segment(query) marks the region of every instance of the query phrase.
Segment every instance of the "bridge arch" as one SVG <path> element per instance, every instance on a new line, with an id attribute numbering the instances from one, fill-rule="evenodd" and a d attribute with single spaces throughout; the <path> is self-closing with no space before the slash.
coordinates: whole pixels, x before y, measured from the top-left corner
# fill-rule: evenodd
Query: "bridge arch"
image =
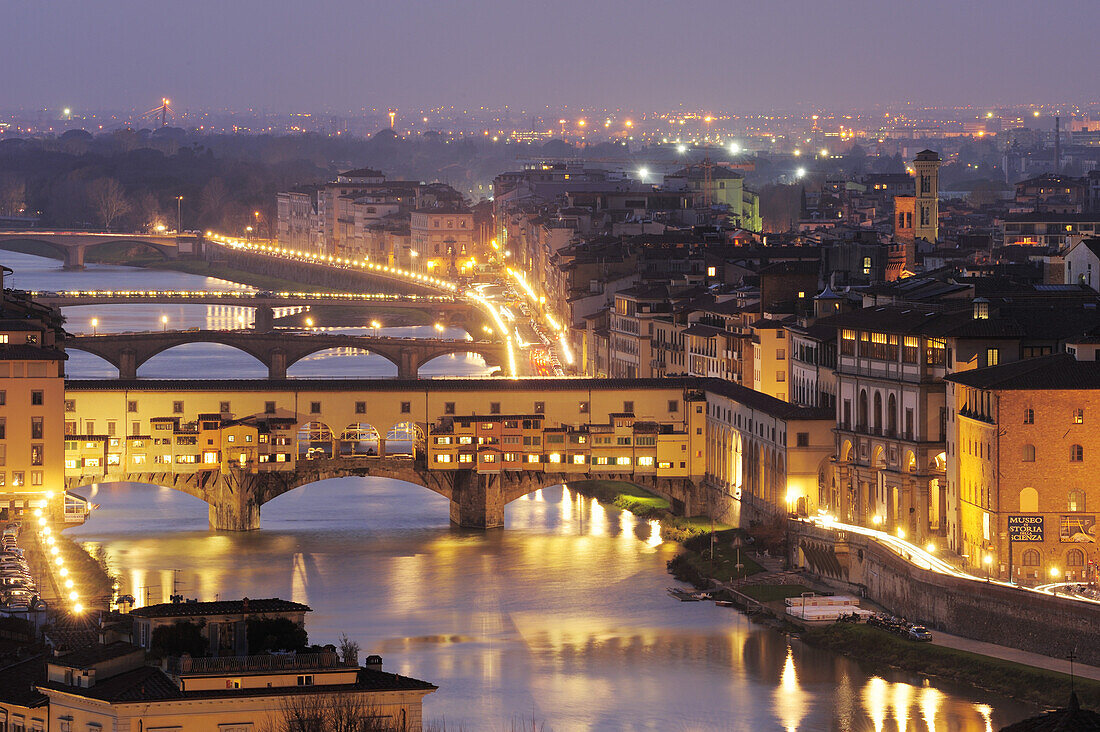
<path id="1" fill-rule="evenodd" d="M 377 428 L 368 423 L 358 422 L 347 425 L 342 431 L 339 440 L 339 455 L 343 457 L 364 455 L 369 456 L 381 455 L 383 448 L 382 438 Z"/>
<path id="2" fill-rule="evenodd" d="M 69 258 L 67 248 L 49 240 L 31 235 L 27 236 L 0 237 L 0 250 L 11 251 L 60 260 L 66 263 Z"/>
<path id="3" fill-rule="evenodd" d="M 325 354 L 343 359 L 362 359 L 356 363 L 362 364 L 364 370 L 372 371 L 384 369 L 393 373 L 378 375 L 382 378 L 392 378 L 396 376 L 399 366 L 395 360 L 385 354 L 372 350 L 351 346 L 326 346 L 291 358 L 287 357 L 287 366 L 288 376 L 304 377 L 308 375 L 299 372 L 306 368 L 309 361 L 326 357 Z M 365 374 L 354 374 L 354 376 L 362 378 Z M 341 373 L 340 376 L 348 376 L 353 374 L 345 374 Z M 292 369 L 300 373 L 291 374 Z M 362 357 L 374 357 L 369 360 Z"/>
<path id="4" fill-rule="evenodd" d="M 299 424 L 296 433 L 296 449 L 297 459 L 302 460 L 332 458 L 336 457 L 338 451 L 336 435 L 327 423 L 317 420 L 309 420 Z"/>

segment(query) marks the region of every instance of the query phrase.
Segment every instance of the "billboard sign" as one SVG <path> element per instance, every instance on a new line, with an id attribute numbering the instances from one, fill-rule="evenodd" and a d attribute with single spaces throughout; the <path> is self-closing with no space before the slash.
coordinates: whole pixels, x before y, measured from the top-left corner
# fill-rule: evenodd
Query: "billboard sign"
<path id="1" fill-rule="evenodd" d="M 1063 543 L 1095 543 L 1097 539 L 1096 534 L 1096 514 L 1065 514 L 1060 516 L 1059 541 Z"/>
<path id="2" fill-rule="evenodd" d="M 1009 540 L 1013 542 L 1044 542 L 1044 517 L 1031 515 L 1008 515 L 1008 528 Z"/>

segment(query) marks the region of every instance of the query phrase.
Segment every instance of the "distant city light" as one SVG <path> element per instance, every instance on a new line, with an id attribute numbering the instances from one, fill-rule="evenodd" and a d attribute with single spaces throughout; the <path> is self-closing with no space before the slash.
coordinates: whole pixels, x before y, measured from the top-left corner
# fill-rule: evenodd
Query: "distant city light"
<path id="1" fill-rule="evenodd" d="M 677 144 L 677 152 L 681 154 L 684 154 L 687 150 L 687 146 L 683 144 L 679 144 L 678 146 Z"/>
<path id="2" fill-rule="evenodd" d="M 740 145 L 735 142 L 729 143 L 729 152 L 734 155 L 740 153 L 741 149 Z"/>
<path id="3" fill-rule="evenodd" d="M 648 169 L 644 167 L 638 169 L 638 175 L 642 182 L 648 177 L 649 173 Z"/>
<path id="4" fill-rule="evenodd" d="M 805 176 L 806 174 L 806 169 L 802 167 L 799 167 L 796 171 L 796 177 L 801 178 Z"/>

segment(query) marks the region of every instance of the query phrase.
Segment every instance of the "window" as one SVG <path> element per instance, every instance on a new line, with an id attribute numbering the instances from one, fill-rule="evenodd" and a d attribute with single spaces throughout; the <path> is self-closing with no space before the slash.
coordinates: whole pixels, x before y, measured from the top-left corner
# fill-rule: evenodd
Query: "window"
<path id="1" fill-rule="evenodd" d="M 140 422 L 135 421 L 131 423 L 131 434 L 136 435 L 140 433 Z"/>
<path id="2" fill-rule="evenodd" d="M 632 438 L 628 437 L 618 437 L 616 440 L 616 444 L 620 446 L 630 446 L 631 444 Z"/>
<path id="3" fill-rule="evenodd" d="M 108 420 L 107 425 L 107 432 L 108 436 L 115 436 L 117 428 L 117 424 L 115 420 Z"/>
<path id="4" fill-rule="evenodd" d="M 219 412 L 224 413 L 228 413 L 231 411 L 230 406 L 231 406 L 229 401 L 221 401 L 219 406 L 220 406 Z"/>
<path id="5" fill-rule="evenodd" d="M 796 447 L 809 447 L 809 433 L 805 432 L 796 433 Z"/>
<path id="6" fill-rule="evenodd" d="M 23 471 L 13 471 L 12 476 L 12 485 L 16 487 L 22 486 L 25 484 L 24 473 Z M 95 458 L 87 458 L 84 464 L 89 467 L 99 467 L 99 460 Z"/>
<path id="7" fill-rule="evenodd" d="M 173 414 L 182 414 L 184 411 L 184 405 L 183 401 L 173 401 Z"/>
<path id="8" fill-rule="evenodd" d="M 1034 409 L 1028 408 L 1024 410 L 1023 424 L 1034 424 Z"/>
<path id="9" fill-rule="evenodd" d="M 1083 424 L 1084 420 L 1084 410 L 1080 408 L 1074 410 L 1073 415 L 1073 424 Z"/>
<path id="10" fill-rule="evenodd" d="M 1040 565 L 1040 555 L 1038 551 L 1034 549 L 1028 549 L 1023 552 L 1022 561 L 1022 566 L 1032 567 L 1036 567 Z"/>
<path id="11" fill-rule="evenodd" d="M 585 455 L 581 454 L 574 454 L 572 460 L 573 464 L 580 465 L 585 464 Z"/>
<path id="12" fill-rule="evenodd" d="M 679 402 L 678 400 L 668 400 L 668 412 L 673 413 L 678 412 L 678 408 Z"/>
<path id="13" fill-rule="evenodd" d="M 127 413 L 136 413 L 138 410 L 138 402 L 135 400 L 128 400 L 127 403 Z"/>
<path id="14" fill-rule="evenodd" d="M 465 435 L 458 437 L 458 444 L 468 445 L 473 443 L 473 439 L 472 436 Z"/>
<path id="15" fill-rule="evenodd" d="M 44 465 L 43 450 L 43 444 L 35 444 L 31 446 L 31 465 L 36 466 L 40 466 Z"/>
<path id="16" fill-rule="evenodd" d="M 623 401 L 623 412 L 632 414 L 634 411 L 634 401 Z"/>
<path id="17" fill-rule="evenodd" d="M 482 456 L 482 463 L 495 463 L 497 457 L 495 453 L 483 453 Z"/>
<path id="18" fill-rule="evenodd" d="M 437 436 L 435 439 L 435 444 L 440 445 L 447 445 L 452 444 L 452 438 L 449 436 Z"/>
<path id="19" fill-rule="evenodd" d="M 776 352 L 776 359 L 779 360 L 785 360 L 785 349 L 777 349 Z"/>
<path id="20" fill-rule="evenodd" d="M 455 402 L 445 402 L 444 407 L 444 413 L 447 415 L 455 415 Z"/>
<path id="21" fill-rule="evenodd" d="M 995 366 L 999 364 L 999 348 L 986 348 L 986 362 L 987 366 Z"/>
<path id="22" fill-rule="evenodd" d="M 580 401 L 579 404 L 579 413 L 584 414 L 588 414 L 590 410 L 590 406 L 588 401 Z"/>
<path id="23" fill-rule="evenodd" d="M 314 677 L 311 675 L 299 675 L 297 678 L 297 686 L 312 686 Z"/>
<path id="24" fill-rule="evenodd" d="M 620 466 L 629 466 L 631 463 L 631 457 L 617 457 L 616 460 L 616 464 Z"/>
<path id="25" fill-rule="evenodd" d="M 310 414 L 321 414 L 321 402 L 310 402 Z"/>
<path id="26" fill-rule="evenodd" d="M 43 483 L 43 471 L 31 471 L 31 486 L 41 486 Z"/>
<path id="27" fill-rule="evenodd" d="M 69 399 L 64 401 L 64 412 L 76 412 L 75 400 L 73 399 Z M 2 396 L 0 396 L 0 405 L 5 404 L 7 400 Z M 5 394 L 5 392 L 0 392 L 0 395 Z"/>
<path id="28" fill-rule="evenodd" d="M 1066 555 L 1066 566 L 1071 567 L 1082 567 L 1084 564 L 1084 556 L 1080 549 L 1070 549 Z"/>
<path id="29" fill-rule="evenodd" d="M 276 411 L 276 402 L 272 401 L 266 401 L 264 409 L 265 414 L 274 414 Z"/>
<path id="30" fill-rule="evenodd" d="M 31 392 L 31 404 L 37 406 L 43 405 L 43 391 L 39 390 L 35 390 Z"/>
<path id="31" fill-rule="evenodd" d="M 1074 490 L 1069 492 L 1067 506 L 1068 511 L 1073 512 L 1085 511 L 1085 493 L 1081 490 Z"/>
<path id="32" fill-rule="evenodd" d="M 366 414 L 366 402 L 362 401 L 355 401 L 355 414 Z"/>
<path id="33" fill-rule="evenodd" d="M 654 458 L 651 456 L 641 456 L 637 458 L 637 462 L 638 466 L 645 467 L 652 467 L 654 464 Z"/>
<path id="34" fill-rule="evenodd" d="M 550 453 L 548 456 L 548 462 L 554 464 L 561 463 L 561 453 Z"/>
<path id="35" fill-rule="evenodd" d="M 459 455 L 458 463 L 473 463 L 473 455 L 469 453 L 463 453 Z"/>
<path id="36" fill-rule="evenodd" d="M 1025 444 L 1022 451 L 1023 453 L 1022 460 L 1025 462 L 1035 462 L 1036 453 L 1035 446 L 1031 444 Z"/>
<path id="37" fill-rule="evenodd" d="M 1076 444 L 1071 446 L 1071 453 L 1070 458 L 1071 462 L 1079 462 L 1083 461 L 1083 446 Z"/>
<path id="38" fill-rule="evenodd" d="M 777 371 L 776 374 L 776 382 L 785 382 L 786 373 L 783 371 Z"/>
<path id="39" fill-rule="evenodd" d="M 31 422 L 31 439 L 43 439 L 44 430 L 43 419 L 42 417 L 32 417 Z"/>
<path id="40" fill-rule="evenodd" d="M 400 409 L 401 413 L 406 414 L 411 413 L 411 402 L 407 401 L 402 401 Z"/>

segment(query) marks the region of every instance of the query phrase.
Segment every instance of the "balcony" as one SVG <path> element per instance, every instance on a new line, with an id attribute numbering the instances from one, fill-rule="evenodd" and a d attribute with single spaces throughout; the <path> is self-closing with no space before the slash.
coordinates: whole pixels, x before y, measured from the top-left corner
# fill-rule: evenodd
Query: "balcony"
<path id="1" fill-rule="evenodd" d="M 240 673 L 245 672 L 272 671 L 310 670 L 346 667 L 354 668 L 356 664 L 345 664 L 336 653 L 329 652 L 287 655 L 265 655 L 222 657 L 169 657 L 166 661 L 166 671 L 173 675 Z"/>

